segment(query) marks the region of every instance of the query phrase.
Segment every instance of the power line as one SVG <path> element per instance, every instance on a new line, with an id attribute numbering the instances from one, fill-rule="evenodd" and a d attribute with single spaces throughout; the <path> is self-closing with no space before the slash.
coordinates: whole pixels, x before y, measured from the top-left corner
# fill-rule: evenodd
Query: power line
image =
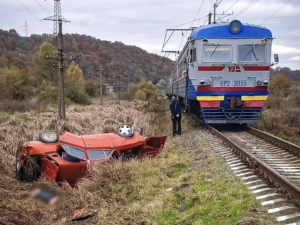
<path id="1" fill-rule="evenodd" d="M 208 16 L 203 16 L 201 17 L 200 17 L 194 20 L 190 21 L 187 22 L 174 27 L 172 29 L 185 25 L 197 20 L 199 20 L 203 18 L 206 18 Z"/>
<path id="2" fill-rule="evenodd" d="M 41 20 L 34 15 L 23 3 L 18 0 L 17 1 L 31 14 L 40 22 L 48 29 L 51 31 L 52 31 L 48 26 L 44 24 Z"/>
<path id="3" fill-rule="evenodd" d="M 196 14 L 194 19 L 191 24 L 190 26 L 191 28 L 194 22 L 195 22 L 196 18 L 201 10 L 202 6 L 203 6 L 204 0 L 203 0 Z M 182 31 L 182 35 L 179 47 L 178 48 L 179 51 L 182 45 L 182 42 L 184 37 L 187 32 L 186 30 L 184 33 Z"/>
<path id="4" fill-rule="evenodd" d="M 201 9 L 204 2 L 204 0 L 203 0 L 199 9 L 198 12 L 197 12 L 195 17 L 190 26 L 191 28 L 193 24 L 196 19 L 196 18 L 198 15 Z"/>
<path id="5" fill-rule="evenodd" d="M 243 9 L 232 18 L 232 20 L 236 18 L 240 15 L 246 11 L 256 3 L 260 0 L 254 0 L 251 2 Z"/>
<path id="6" fill-rule="evenodd" d="M 51 15 L 51 13 L 47 10 L 36 0 L 34 0 L 40 7 L 42 9 L 47 13 Z"/>
<path id="7" fill-rule="evenodd" d="M 268 18 L 262 23 L 259 25 L 261 25 L 271 18 L 272 17 L 283 8 L 290 2 L 292 1 L 290 0 L 286 3 L 279 9 Z"/>
<path id="8" fill-rule="evenodd" d="M 224 13 L 225 13 L 235 5 L 239 0 L 235 0 L 237 1 L 231 5 Z"/>

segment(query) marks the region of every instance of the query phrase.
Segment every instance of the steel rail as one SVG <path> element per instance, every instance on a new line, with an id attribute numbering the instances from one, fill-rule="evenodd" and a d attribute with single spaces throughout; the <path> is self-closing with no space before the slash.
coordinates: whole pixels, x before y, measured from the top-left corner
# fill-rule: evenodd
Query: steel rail
<path id="1" fill-rule="evenodd" d="M 300 158 L 300 146 L 294 144 L 281 139 L 275 136 L 259 130 L 251 127 L 247 127 L 247 132 L 266 141 L 286 150 L 288 152 L 299 158 Z"/>
<path id="2" fill-rule="evenodd" d="M 246 164 L 250 168 L 254 169 L 256 175 L 267 180 L 269 186 L 277 187 L 281 194 L 285 195 L 287 199 L 293 201 L 297 207 L 300 207 L 300 188 L 281 175 L 276 171 L 256 157 L 251 154 L 247 152 L 241 147 L 236 144 L 216 129 L 208 125 L 203 123 L 197 116 L 193 115 L 201 124 L 213 134 L 221 139 L 229 148 L 233 149 L 233 153 L 242 160 L 242 162 Z M 282 141 L 280 147 L 285 146 L 285 148 L 289 147 L 289 149 L 299 148 L 299 147 L 290 143 L 268 134 L 260 131 L 254 128 L 249 128 L 248 131 L 252 134 L 256 134 L 260 139 L 262 135 L 266 139 L 275 142 L 279 145 L 280 141 Z"/>
<path id="3" fill-rule="evenodd" d="M 274 187 L 279 188 L 280 193 L 285 194 L 288 200 L 293 200 L 296 206 L 300 207 L 300 188 L 292 183 L 290 181 L 273 169 L 257 158 L 244 150 L 239 146 L 225 136 L 220 132 L 211 126 L 207 126 L 207 129 L 217 136 L 226 143 L 227 146 L 233 149 L 233 153 L 237 155 L 240 159 L 250 167 L 254 169 L 256 174 L 268 180 L 270 185 L 272 184 Z"/>

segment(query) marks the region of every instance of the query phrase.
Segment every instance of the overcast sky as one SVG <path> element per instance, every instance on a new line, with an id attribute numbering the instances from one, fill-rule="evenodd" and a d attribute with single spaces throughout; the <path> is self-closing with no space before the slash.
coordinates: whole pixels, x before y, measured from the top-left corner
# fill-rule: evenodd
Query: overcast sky
<path id="1" fill-rule="evenodd" d="M 114 41 L 120 41 L 128 45 L 135 45 L 142 48 L 151 53 L 165 55 L 161 51 L 166 29 L 177 27 L 178 28 L 186 28 L 199 26 L 208 21 L 206 16 L 211 10 L 215 0 L 128 0 L 87 0 L 83 1 L 67 0 L 61 0 L 62 16 L 72 22 L 63 24 L 63 33 L 76 33 L 89 35 L 103 40 Z M 286 66 L 292 69 L 300 69 L 300 0 L 221 0 L 216 12 L 221 15 L 224 11 L 228 14 L 234 13 L 221 21 L 237 19 L 244 23 L 250 23 L 265 26 L 271 30 L 275 39 L 273 43 L 273 54 L 278 52 L 280 60 L 279 66 Z M 27 20 L 28 28 L 28 35 L 33 34 L 52 33 L 53 25 L 53 21 L 40 21 L 45 18 L 54 14 L 54 0 L 0 0 L 0 28 L 6 30 L 13 28 L 21 35 L 25 35 L 25 29 L 24 24 Z M 181 50 L 190 32 L 184 33 L 183 39 L 181 32 L 175 32 L 164 49 L 167 50 Z M 194 18 L 198 18 L 193 23 Z M 171 55 L 172 59 L 174 59 L 174 55 Z"/>

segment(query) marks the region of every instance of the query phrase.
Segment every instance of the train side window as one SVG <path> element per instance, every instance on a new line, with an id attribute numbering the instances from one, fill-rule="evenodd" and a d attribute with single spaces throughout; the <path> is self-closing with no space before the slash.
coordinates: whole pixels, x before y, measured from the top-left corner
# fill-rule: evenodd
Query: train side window
<path id="1" fill-rule="evenodd" d="M 192 49 L 190 51 L 190 62 L 194 62 L 197 61 L 196 52 L 196 48 Z"/>

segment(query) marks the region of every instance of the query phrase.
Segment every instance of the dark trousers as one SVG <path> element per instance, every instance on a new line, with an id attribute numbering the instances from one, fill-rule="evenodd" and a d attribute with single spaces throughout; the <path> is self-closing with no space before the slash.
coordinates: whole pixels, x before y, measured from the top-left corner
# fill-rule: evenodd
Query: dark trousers
<path id="1" fill-rule="evenodd" d="M 180 113 L 179 115 L 181 116 L 177 117 L 176 116 L 174 117 L 176 118 L 172 119 L 173 127 L 173 135 L 175 135 L 177 130 L 177 124 L 178 126 L 178 134 L 181 135 L 181 119 L 182 115 Z"/>

